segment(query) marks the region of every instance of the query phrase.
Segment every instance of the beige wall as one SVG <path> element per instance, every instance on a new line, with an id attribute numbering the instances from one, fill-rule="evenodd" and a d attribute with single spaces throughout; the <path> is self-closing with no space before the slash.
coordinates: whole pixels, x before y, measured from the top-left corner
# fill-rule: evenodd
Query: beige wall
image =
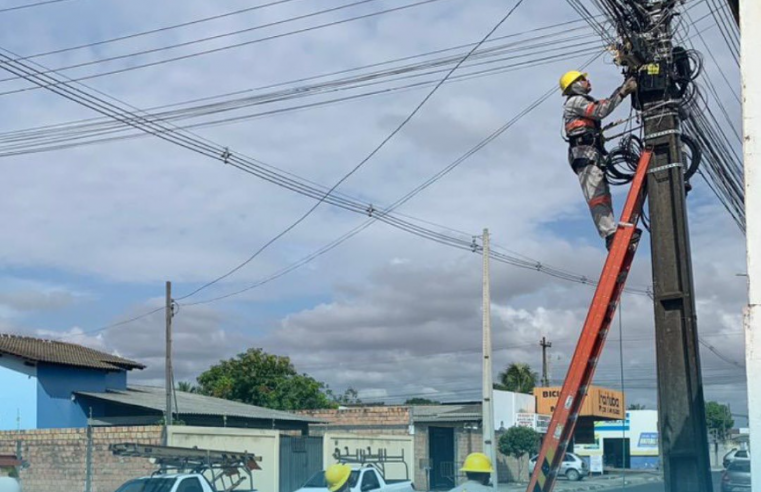
<path id="1" fill-rule="evenodd" d="M 254 487 L 262 492 L 278 492 L 279 476 L 279 431 L 258 429 L 193 427 L 189 426 L 169 427 L 169 446 L 196 447 L 203 449 L 246 452 L 262 457 L 260 464 L 262 470 L 253 472 Z M 245 488 L 251 486 L 245 481 L 240 487 Z"/>
<path id="2" fill-rule="evenodd" d="M 387 479 L 414 479 L 413 475 L 415 470 L 414 441 L 413 436 L 390 435 L 364 435 L 348 433 L 335 433 L 329 432 L 324 435 L 323 442 L 323 459 L 325 468 L 337 462 L 333 457 L 335 448 L 340 448 L 342 453 L 345 453 L 345 447 L 349 448 L 349 453 L 354 453 L 358 450 L 365 450 L 369 447 L 373 454 L 377 454 L 379 449 L 384 449 L 387 455 L 393 455 L 397 456 L 403 453 L 409 472 L 409 477 L 403 464 L 387 464 L 385 468 Z"/>

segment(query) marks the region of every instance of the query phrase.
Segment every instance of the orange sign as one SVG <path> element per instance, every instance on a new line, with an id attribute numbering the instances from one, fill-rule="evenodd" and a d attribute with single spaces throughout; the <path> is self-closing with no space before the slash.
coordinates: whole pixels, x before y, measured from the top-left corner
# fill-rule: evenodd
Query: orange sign
<path id="1" fill-rule="evenodd" d="M 624 419 L 625 413 L 625 407 L 624 396 L 622 392 L 594 386 L 590 386 L 586 397 L 581 407 L 580 416 L 586 416 L 597 417 L 603 419 Z M 546 388 L 534 388 L 534 394 L 536 401 L 536 413 L 541 414 L 553 414 L 561 391 L 561 387 L 548 387 Z"/>

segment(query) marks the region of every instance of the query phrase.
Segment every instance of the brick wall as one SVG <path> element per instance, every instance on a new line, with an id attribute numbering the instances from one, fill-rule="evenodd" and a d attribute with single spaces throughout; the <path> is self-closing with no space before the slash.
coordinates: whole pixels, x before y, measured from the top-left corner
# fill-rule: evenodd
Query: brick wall
<path id="1" fill-rule="evenodd" d="M 343 409 L 328 409 L 299 411 L 297 413 L 326 421 L 328 424 L 310 424 L 310 435 L 321 435 L 328 431 L 356 432 L 368 435 L 379 434 L 405 435 L 409 433 L 410 415 L 410 407 L 404 406 L 381 406 L 376 407 L 355 407 Z"/>
<path id="2" fill-rule="evenodd" d="M 29 467 L 20 471 L 20 478 L 24 492 L 79 492 L 85 489 L 87 442 L 87 429 L 50 429 L 23 431 L 0 431 L 0 454 L 11 454 L 16 452 L 17 442 L 21 442 L 21 452 L 23 459 L 29 463 Z M 161 427 L 156 426 L 148 427 L 106 427 L 93 429 L 92 470 L 92 492 L 112 492 L 128 479 L 149 474 L 156 469 L 146 459 L 114 457 L 108 449 L 110 444 L 121 442 L 139 442 L 147 444 L 159 444 L 161 440 Z"/>

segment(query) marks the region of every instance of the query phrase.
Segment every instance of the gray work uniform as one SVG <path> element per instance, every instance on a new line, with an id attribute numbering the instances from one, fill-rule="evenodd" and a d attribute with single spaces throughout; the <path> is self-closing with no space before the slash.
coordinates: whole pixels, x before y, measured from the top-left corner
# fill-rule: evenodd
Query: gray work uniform
<path id="1" fill-rule="evenodd" d="M 565 134 L 570 143 L 569 154 L 569 163 L 579 179 L 582 191 L 589 207 L 594 222 L 600 236 L 604 238 L 616 232 L 616 221 L 614 217 L 610 191 L 603 168 L 605 153 L 601 139 L 601 120 L 609 115 L 623 101 L 618 88 L 609 99 L 597 100 L 586 94 L 580 87 L 579 82 L 575 82 L 569 90 L 563 113 Z"/>
<path id="2" fill-rule="evenodd" d="M 488 485 L 483 485 L 482 483 L 472 480 L 468 480 L 462 484 L 450 490 L 450 492 L 493 492 L 494 488 Z"/>

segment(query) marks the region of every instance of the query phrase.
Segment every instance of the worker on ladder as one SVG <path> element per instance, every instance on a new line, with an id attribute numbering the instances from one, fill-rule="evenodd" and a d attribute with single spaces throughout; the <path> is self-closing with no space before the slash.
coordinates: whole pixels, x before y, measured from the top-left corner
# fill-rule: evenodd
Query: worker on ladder
<path id="1" fill-rule="evenodd" d="M 489 486 L 489 481 L 494 470 L 490 459 L 484 453 L 470 453 L 467 457 L 460 471 L 466 474 L 467 481 L 459 486 L 449 492 L 493 492 L 493 487 Z"/>
<path id="2" fill-rule="evenodd" d="M 609 251 L 616 231 L 616 221 L 614 217 L 609 185 L 605 175 L 605 157 L 606 153 L 603 142 L 601 121 L 613 112 L 616 107 L 629 95 L 638 89 L 634 78 L 630 78 L 607 99 L 597 100 L 589 95 L 592 87 L 587 74 L 577 71 L 569 71 L 560 78 L 560 88 L 566 99 L 563 114 L 565 135 L 569 144 L 569 163 L 579 179 L 582 190 L 599 233 L 606 243 L 606 247 Z"/>

